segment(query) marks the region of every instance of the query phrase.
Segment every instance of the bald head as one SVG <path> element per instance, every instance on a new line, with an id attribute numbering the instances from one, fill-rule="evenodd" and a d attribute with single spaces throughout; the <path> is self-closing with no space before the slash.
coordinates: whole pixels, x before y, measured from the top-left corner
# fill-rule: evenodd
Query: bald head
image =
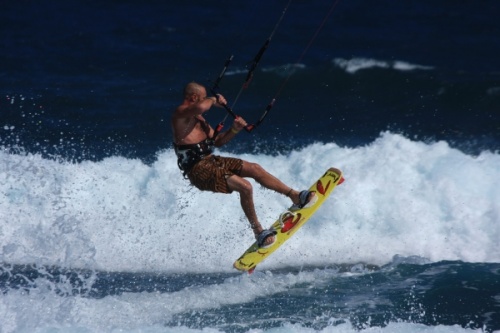
<path id="1" fill-rule="evenodd" d="M 205 87 L 195 82 L 191 82 L 187 84 L 184 89 L 184 97 L 187 98 L 188 98 L 194 94 L 199 95 L 206 95 L 206 91 Z"/>

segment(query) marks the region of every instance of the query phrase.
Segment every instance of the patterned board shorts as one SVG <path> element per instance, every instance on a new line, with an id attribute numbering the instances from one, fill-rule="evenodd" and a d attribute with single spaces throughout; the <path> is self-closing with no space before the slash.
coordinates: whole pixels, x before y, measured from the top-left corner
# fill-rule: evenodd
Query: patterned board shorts
<path id="1" fill-rule="evenodd" d="M 227 178 L 232 175 L 240 175 L 243 163 L 242 159 L 225 157 L 213 155 L 209 155 L 194 165 L 187 175 L 192 185 L 203 191 L 209 191 L 221 193 L 230 193 L 233 191 L 228 188 L 227 181 Z"/>

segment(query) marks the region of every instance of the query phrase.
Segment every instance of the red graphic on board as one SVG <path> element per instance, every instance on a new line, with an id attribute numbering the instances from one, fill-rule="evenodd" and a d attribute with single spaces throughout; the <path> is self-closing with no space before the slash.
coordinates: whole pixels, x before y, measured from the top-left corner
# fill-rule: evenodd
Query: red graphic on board
<path id="1" fill-rule="evenodd" d="M 317 187 L 317 191 L 324 196 L 329 187 L 331 183 L 331 180 L 329 180 L 326 186 L 327 187 L 324 187 L 321 181 L 322 180 L 318 180 L 316 187 Z"/>
<path id="2" fill-rule="evenodd" d="M 291 214 L 282 221 L 283 223 L 283 227 L 281 228 L 281 232 L 284 233 L 288 232 L 290 230 L 295 227 L 300 220 L 301 218 L 301 213 L 298 213 L 294 215 Z"/>

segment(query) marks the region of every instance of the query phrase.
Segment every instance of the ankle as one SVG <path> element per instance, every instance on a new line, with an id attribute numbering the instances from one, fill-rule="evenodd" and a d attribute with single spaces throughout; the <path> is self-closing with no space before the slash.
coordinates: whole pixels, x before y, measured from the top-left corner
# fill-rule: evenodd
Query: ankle
<path id="1" fill-rule="evenodd" d="M 292 189 L 288 192 L 287 196 L 291 199 L 294 204 L 298 202 L 299 202 L 299 192 Z"/>
<path id="2" fill-rule="evenodd" d="M 258 222 L 256 223 L 251 223 L 251 228 L 255 235 L 256 235 L 260 234 L 263 230 L 262 226 Z"/>

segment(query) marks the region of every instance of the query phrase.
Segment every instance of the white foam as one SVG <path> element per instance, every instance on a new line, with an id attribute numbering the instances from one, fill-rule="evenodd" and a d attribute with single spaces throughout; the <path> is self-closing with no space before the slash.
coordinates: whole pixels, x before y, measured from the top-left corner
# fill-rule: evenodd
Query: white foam
<path id="1" fill-rule="evenodd" d="M 340 279 L 344 276 L 348 278 L 352 273 L 340 274 L 334 270 L 323 269 L 293 274 L 277 274 L 258 272 L 251 276 L 243 275 L 227 279 L 219 284 L 199 286 L 191 286 L 178 291 L 167 293 L 127 293 L 105 297 L 101 299 L 79 297 L 61 297 L 54 292 L 55 288 L 45 280 L 39 281 L 37 288 L 27 293 L 17 290 L 11 290 L 0 298 L 0 312 L 2 319 L 0 326 L 5 333 L 18 332 L 170 332 L 174 333 L 185 332 L 223 332 L 216 328 L 206 327 L 201 330 L 191 329 L 182 326 L 164 327 L 175 317 L 173 315 L 221 308 L 237 304 L 249 304 L 256 301 L 264 295 L 270 296 L 289 291 L 301 285 L 319 285 L 331 283 L 332 278 Z M 474 331 L 457 326 L 429 326 L 400 322 L 393 322 L 384 327 L 364 327 L 357 331 L 347 319 L 331 317 L 331 313 L 326 313 L 315 320 L 332 325 L 318 331 L 298 324 L 293 324 L 285 318 L 280 318 L 284 326 L 266 330 L 257 330 L 243 327 L 253 321 L 240 323 L 243 331 L 252 332 L 378 332 L 384 333 L 401 332 L 434 332 L 438 333 Z"/>
<path id="2" fill-rule="evenodd" d="M 232 271 L 232 263 L 254 240 L 241 210 L 237 194 L 227 195 L 202 192 L 190 187 L 177 168 L 173 152 L 168 150 L 160 153 L 156 162 L 151 167 L 139 161 L 118 157 L 108 158 L 101 162 L 65 163 L 44 159 L 36 155 L 21 156 L 0 152 L 0 192 L 3 197 L 0 203 L 0 261 L 19 264 L 32 263 L 118 271 L 206 272 Z M 286 183 L 299 189 L 307 188 L 331 165 L 344 171 L 346 182 L 338 187 L 320 210 L 297 234 L 262 265 L 263 269 L 294 265 L 325 265 L 348 262 L 388 263 L 394 255 L 425 257 L 433 261 L 449 259 L 473 262 L 499 262 L 500 214 L 500 157 L 498 153 L 484 152 L 475 158 L 451 148 L 444 142 L 429 144 L 410 140 L 400 135 L 385 133 L 370 145 L 357 148 L 345 148 L 332 144 L 314 144 L 285 156 L 238 155 L 243 158 L 259 163 Z M 255 201 L 258 214 L 263 224 L 267 226 L 291 203 L 287 198 L 255 185 Z"/>
<path id="3" fill-rule="evenodd" d="M 353 74 L 361 70 L 375 68 L 389 68 L 401 71 L 426 70 L 430 70 L 434 68 L 433 67 L 414 64 L 402 61 L 389 61 L 379 60 L 367 58 L 354 58 L 350 59 L 336 58 L 332 60 L 335 65 L 343 69 L 348 73 Z"/>

